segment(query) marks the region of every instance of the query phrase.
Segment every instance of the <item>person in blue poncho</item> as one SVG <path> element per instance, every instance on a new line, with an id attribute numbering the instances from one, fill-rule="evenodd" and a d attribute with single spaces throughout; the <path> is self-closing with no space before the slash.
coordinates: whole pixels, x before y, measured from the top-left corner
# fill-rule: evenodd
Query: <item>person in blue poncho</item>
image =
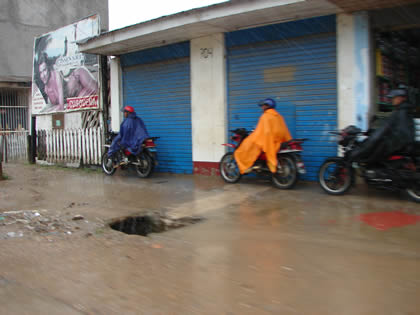
<path id="1" fill-rule="evenodd" d="M 124 119 L 120 126 L 120 130 L 117 136 L 113 139 L 112 143 L 108 152 L 108 156 L 111 157 L 115 154 L 114 153 L 122 149 L 128 150 L 131 154 L 136 155 L 141 152 L 142 148 L 142 144 L 146 138 L 150 138 L 148 132 L 144 123 L 141 118 L 137 116 L 132 106 L 124 106 Z"/>

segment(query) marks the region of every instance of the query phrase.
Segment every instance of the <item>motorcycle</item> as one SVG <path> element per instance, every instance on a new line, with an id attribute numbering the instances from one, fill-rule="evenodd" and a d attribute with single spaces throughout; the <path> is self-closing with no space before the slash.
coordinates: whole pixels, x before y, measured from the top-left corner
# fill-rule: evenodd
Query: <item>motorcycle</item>
<path id="1" fill-rule="evenodd" d="M 405 152 L 400 152 L 380 161 L 353 161 L 349 158 L 351 152 L 361 146 L 363 142 L 362 138 L 369 136 L 369 132 L 363 132 L 358 128 L 354 126 L 349 126 L 338 132 L 332 132 L 330 133 L 338 136 L 338 143 L 342 148 L 344 156 L 327 158 L 320 168 L 318 176 L 319 182 L 324 191 L 333 195 L 341 195 L 347 192 L 355 183 L 355 177 L 356 173 L 362 177 L 367 184 L 380 189 L 384 189 L 394 191 L 405 191 L 408 196 L 415 202 L 420 202 L 420 149 L 418 141 L 414 148 L 410 148 Z"/>
<path id="2" fill-rule="evenodd" d="M 305 167 L 300 155 L 303 150 L 301 145 L 306 139 L 293 139 L 283 143 L 277 155 L 278 159 L 278 164 L 276 173 L 271 173 L 266 163 L 267 159 L 264 152 L 260 155 L 252 167 L 252 172 L 259 174 L 267 174 L 271 175 L 274 186 L 280 189 L 289 189 L 293 187 L 298 180 L 299 174 L 305 174 L 306 172 Z M 239 171 L 237 164 L 234 158 L 233 152 L 227 152 L 222 158 L 219 165 L 219 168 L 221 176 L 227 183 L 235 183 L 239 181 L 242 176 Z M 244 139 L 251 133 L 242 127 L 234 130 L 230 130 L 233 134 L 230 139 L 238 144 L 231 143 L 221 144 L 235 150 L 236 150 Z"/>
<path id="3" fill-rule="evenodd" d="M 157 163 L 157 151 L 155 141 L 158 137 L 152 137 L 144 140 L 140 153 L 136 155 L 131 154 L 128 150 L 122 149 L 116 152 L 113 157 L 108 157 L 108 151 L 111 145 L 112 141 L 117 135 L 117 133 L 110 132 L 106 140 L 105 151 L 101 158 L 102 164 L 102 170 L 107 175 L 113 175 L 117 168 L 125 169 L 130 166 L 134 167 L 138 176 L 145 179 L 151 175 Z"/>

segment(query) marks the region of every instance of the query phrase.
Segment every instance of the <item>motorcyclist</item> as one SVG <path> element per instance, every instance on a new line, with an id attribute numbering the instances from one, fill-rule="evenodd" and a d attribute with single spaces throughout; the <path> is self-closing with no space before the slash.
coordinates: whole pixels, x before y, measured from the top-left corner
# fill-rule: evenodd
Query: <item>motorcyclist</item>
<path id="1" fill-rule="evenodd" d="M 122 149 L 129 151 L 133 155 L 137 155 L 142 149 L 142 144 L 144 140 L 150 137 L 148 133 L 145 125 L 141 118 L 137 116 L 132 106 L 125 106 L 123 109 L 124 115 L 124 119 L 120 126 L 120 130 L 117 136 L 113 139 L 112 143 L 108 152 L 108 157 L 112 157 L 115 163 L 120 163 L 116 158 L 115 153 Z"/>
<path id="2" fill-rule="evenodd" d="M 267 165 L 272 173 L 275 173 L 277 169 L 277 153 L 280 149 L 281 143 L 288 141 L 291 139 L 290 133 L 282 116 L 275 110 L 276 104 L 275 100 L 268 98 L 259 103 L 259 106 L 262 107 L 263 113 L 260 118 L 256 129 L 246 138 L 243 141 L 234 153 L 234 156 L 239 168 L 241 174 L 247 173 L 251 171 L 254 164 L 261 152 L 265 152 L 267 159 Z"/>
<path id="3" fill-rule="evenodd" d="M 364 143 L 350 154 L 350 159 L 354 161 L 374 162 L 388 157 L 392 154 L 403 150 L 410 151 L 415 141 L 415 135 L 414 116 L 413 112 L 414 106 L 407 101 L 407 90 L 404 88 L 399 88 L 391 91 L 387 96 L 392 99 L 392 104 L 395 108 L 394 111 L 381 127 L 375 130 Z"/>

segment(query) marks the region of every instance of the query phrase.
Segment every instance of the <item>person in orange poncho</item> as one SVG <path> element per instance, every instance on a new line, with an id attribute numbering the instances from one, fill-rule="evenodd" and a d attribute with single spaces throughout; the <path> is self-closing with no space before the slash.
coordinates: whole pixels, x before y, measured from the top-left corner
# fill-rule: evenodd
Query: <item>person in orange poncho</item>
<path id="1" fill-rule="evenodd" d="M 241 174 L 247 173 L 251 171 L 254 164 L 261 152 L 265 152 L 267 159 L 267 165 L 272 173 L 276 172 L 278 163 L 277 154 L 282 143 L 291 140 L 291 136 L 287 126 L 282 116 L 275 110 L 276 104 L 274 100 L 270 98 L 267 98 L 258 105 L 263 108 L 263 113 L 260 118 L 256 129 L 246 138 L 243 141 L 234 153 L 234 156 L 239 168 Z"/>

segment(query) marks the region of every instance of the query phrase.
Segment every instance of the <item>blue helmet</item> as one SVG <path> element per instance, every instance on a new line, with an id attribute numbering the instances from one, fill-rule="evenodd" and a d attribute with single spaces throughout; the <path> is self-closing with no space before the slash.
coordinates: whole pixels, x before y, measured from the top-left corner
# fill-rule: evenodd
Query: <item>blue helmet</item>
<path id="1" fill-rule="evenodd" d="M 276 108 L 276 103 L 274 99 L 270 98 L 267 98 L 265 99 L 258 104 L 260 106 L 267 105 L 271 108 Z"/>

